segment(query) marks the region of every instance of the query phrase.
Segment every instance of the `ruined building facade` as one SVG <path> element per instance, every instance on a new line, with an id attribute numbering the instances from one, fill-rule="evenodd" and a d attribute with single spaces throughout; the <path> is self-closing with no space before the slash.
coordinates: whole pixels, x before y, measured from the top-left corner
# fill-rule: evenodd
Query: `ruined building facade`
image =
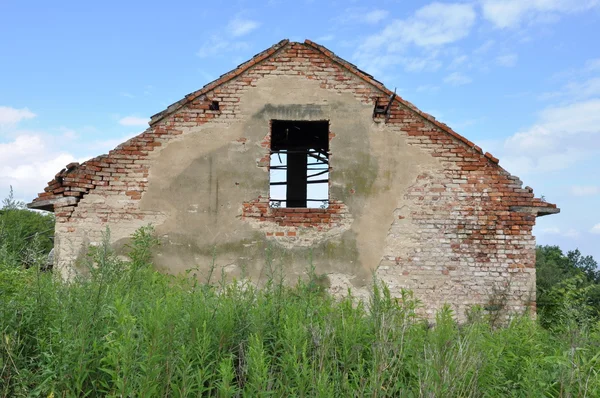
<path id="1" fill-rule="evenodd" d="M 161 241 L 153 257 L 158 268 L 174 274 L 196 266 L 207 272 L 212 263 L 228 277 L 260 280 L 275 269 L 292 282 L 306 273 L 310 264 L 325 279 L 333 292 L 364 294 L 374 275 L 388 285 L 394 295 L 404 288 L 412 289 L 429 315 L 447 302 L 462 316 L 473 304 L 486 305 L 499 289 L 507 293 L 506 309 L 519 312 L 535 305 L 535 240 L 531 233 L 537 216 L 559 212 L 556 206 L 535 198 L 531 189 L 499 166 L 498 159 L 384 87 L 379 81 L 314 42 L 295 43 L 284 40 L 152 117 L 149 129 L 106 154 L 79 164 L 69 164 L 29 206 L 56 213 L 55 270 L 66 277 L 76 269 L 89 244 L 98 244 L 106 227 L 110 226 L 112 243 L 119 249 L 139 226 L 153 224 Z"/>

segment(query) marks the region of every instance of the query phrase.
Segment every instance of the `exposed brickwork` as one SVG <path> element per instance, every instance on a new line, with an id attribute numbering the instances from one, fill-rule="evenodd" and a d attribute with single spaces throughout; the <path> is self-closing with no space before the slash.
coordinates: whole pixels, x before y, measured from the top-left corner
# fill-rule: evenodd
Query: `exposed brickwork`
<path id="1" fill-rule="evenodd" d="M 272 222 L 281 227 L 302 228 L 315 228 L 320 231 L 333 227 L 340 226 L 341 222 L 345 215 L 349 213 L 348 209 L 341 201 L 331 200 L 328 207 L 324 209 L 316 208 L 273 208 L 269 206 L 269 199 L 261 197 L 252 201 L 243 203 L 243 208 L 242 215 L 243 219 L 251 218 L 259 221 Z"/>
<path id="2" fill-rule="evenodd" d="M 410 209 L 395 212 L 378 274 L 396 290 L 405 287 L 412 288 L 433 310 L 445 302 L 452 302 L 461 313 L 473 304 L 483 303 L 499 289 L 510 289 L 509 309 L 518 310 L 535 305 L 531 287 L 535 280 L 535 242 L 532 233 L 536 212 L 557 207 L 535 198 L 532 191 L 498 165 L 498 160 L 432 117 L 400 97 L 395 97 L 388 122 L 382 115 L 374 120 L 378 123 L 386 123 L 387 132 L 402 135 L 409 144 L 429 153 L 440 161 L 443 170 L 435 174 L 421 174 L 403 198 L 411 203 Z M 240 118 L 240 97 L 265 76 L 299 76 L 318 82 L 321 89 L 352 95 L 363 104 L 385 104 L 392 93 L 372 77 L 314 42 L 290 43 L 284 40 L 153 117 L 149 129 L 110 152 L 79 165 L 72 164 L 58 174 L 34 201 L 32 207 L 54 209 L 63 234 L 78 233 L 84 222 L 94 224 L 94 238 L 105 224 L 130 220 L 147 221 L 161 212 L 142 211 L 137 204 L 147 190 L 152 154 L 189 129 L 208 123 L 230 122 Z M 240 198 L 240 216 L 242 220 L 269 225 L 263 230 L 268 238 L 298 238 L 304 228 L 320 232 L 345 225 L 353 219 L 349 209 L 338 198 L 332 197 L 328 209 L 275 209 L 269 207 L 268 192 L 256 199 Z M 265 132 L 264 155 L 256 160 L 256 167 L 268 167 L 270 142 Z M 403 239 L 417 243 L 400 246 L 392 243 Z M 92 193 L 97 202 L 82 200 Z M 218 101 L 219 110 L 211 110 L 213 101 Z M 245 145 L 245 138 L 239 138 L 236 144 Z M 538 208 L 528 213 L 522 208 Z M 407 222 L 412 235 L 407 235 Z"/>
<path id="3" fill-rule="evenodd" d="M 151 128 L 105 155 L 94 158 L 80 165 L 72 164 L 56 176 L 34 202 L 57 199 L 70 196 L 81 199 L 92 188 L 112 186 L 104 191 L 123 191 L 133 199 L 139 199 L 144 191 L 148 170 L 144 162 L 150 152 L 174 136 L 181 134 L 181 128 L 203 124 L 216 118 L 223 119 L 235 118 L 240 91 L 265 75 L 301 75 L 321 81 L 322 88 L 343 92 L 352 92 L 362 101 L 369 103 L 385 94 L 392 94 L 382 84 L 322 47 L 308 40 L 305 44 L 293 43 L 287 47 L 288 42 L 284 40 L 196 92 L 188 95 L 185 99 L 169 107 L 166 111 L 154 116 Z M 408 136 L 428 136 L 431 142 L 442 144 L 432 156 L 440 156 L 448 151 L 463 152 L 461 166 L 464 171 L 475 171 L 487 165 L 486 159 L 497 165 L 498 160 L 488 153 L 483 156 L 480 148 L 431 116 L 422 112 L 399 96 L 392 108 L 392 116 L 389 122 L 406 124 Z M 518 191 L 521 187 L 515 184 L 512 189 L 505 190 L 497 197 L 510 197 L 511 205 L 532 206 L 532 193 Z M 467 148 L 447 148 L 454 141 L 466 144 Z M 218 101 L 221 109 L 217 111 L 210 110 L 212 101 Z M 426 132 L 426 124 L 440 128 Z M 538 201 L 535 205 L 552 207 L 556 206 Z M 356 74 L 367 83 L 357 83 Z M 386 106 L 384 97 L 380 103 Z M 169 120 L 163 120 L 169 114 Z"/>

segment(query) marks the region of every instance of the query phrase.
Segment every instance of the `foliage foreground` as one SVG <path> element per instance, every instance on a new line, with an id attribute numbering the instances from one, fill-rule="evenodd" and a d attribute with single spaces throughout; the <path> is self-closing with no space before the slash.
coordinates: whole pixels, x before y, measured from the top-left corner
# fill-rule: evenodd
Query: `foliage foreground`
<path id="1" fill-rule="evenodd" d="M 556 330 L 546 330 L 527 317 L 516 318 L 504 328 L 492 329 L 482 313 L 474 310 L 468 323 L 458 326 L 449 308 L 439 312 L 433 326 L 414 315 L 418 304 L 408 292 L 400 299 L 391 298 L 386 287 L 374 282 L 371 300 L 365 304 L 350 297 L 335 300 L 320 289 L 311 277 L 291 288 L 272 280 L 259 289 L 248 283 L 210 285 L 197 282 L 194 276 L 176 278 L 154 272 L 149 262 L 150 229 L 141 229 L 134 237 L 129 262 L 119 261 L 104 244 L 90 254 L 90 275 L 65 284 L 34 268 L 23 270 L 0 268 L 0 395 L 7 397 L 36 396 L 50 397 L 109 396 L 115 397 L 192 396 L 247 397 L 262 396 L 290 397 L 299 396 L 401 397 L 600 396 L 600 325 L 566 317 Z"/>

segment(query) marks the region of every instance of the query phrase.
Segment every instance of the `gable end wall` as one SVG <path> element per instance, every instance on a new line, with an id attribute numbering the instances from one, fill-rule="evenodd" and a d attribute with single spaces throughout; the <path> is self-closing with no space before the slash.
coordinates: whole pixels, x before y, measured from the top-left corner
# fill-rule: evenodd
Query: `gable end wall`
<path id="1" fill-rule="evenodd" d="M 385 134 L 389 134 L 433 158 L 436 169 L 424 169 L 402 193 L 397 205 L 391 206 L 377 259 L 362 266 L 376 270 L 376 275 L 387 284 L 396 296 L 407 287 L 425 304 L 424 312 L 430 316 L 445 303 L 450 303 L 460 317 L 475 303 L 494 311 L 521 312 L 528 308 L 535 310 L 535 240 L 531 233 L 536 219 L 534 214 L 509 211 L 512 206 L 544 206 L 522 182 L 497 166 L 497 159 L 442 129 L 439 124 L 416 112 L 406 103 L 395 101 L 391 107 L 391 117 L 387 123 L 380 117 L 373 122 Z M 106 226 L 111 226 L 114 242 L 124 239 L 139 227 L 151 223 L 161 226 L 169 216 L 166 210 L 139 205 L 147 191 L 151 167 L 163 148 L 201 126 L 235 123 L 246 117 L 240 107 L 241 98 L 256 87 L 264 77 L 287 76 L 310 80 L 322 89 L 337 95 L 350 95 L 363 105 L 372 107 L 376 98 L 385 102 L 389 96 L 381 88 L 362 79 L 322 52 L 307 44 L 289 43 L 273 49 L 264 59 L 228 81 L 200 94 L 190 94 L 186 103 L 168 115 L 164 115 L 143 133 L 107 154 L 60 172 L 37 200 L 59 200 L 55 205 L 57 246 L 56 267 L 66 276 L 85 245 L 98 243 Z M 315 211 L 316 215 L 289 215 L 292 211 L 276 211 L 268 207 L 268 172 L 266 190 L 262 195 L 240 199 L 238 211 L 240 222 L 259 226 L 260 233 L 275 244 L 292 247 L 303 239 L 302 235 L 356 224 L 352 214 L 352 190 L 340 192 L 327 212 Z M 352 282 L 353 276 L 337 272 L 329 274 L 332 291 L 344 294 L 349 286 L 366 295 L 366 290 Z M 262 159 L 257 159 L 257 167 L 268 170 L 268 132 L 266 132 Z M 219 101 L 219 111 L 210 110 L 211 101 Z M 233 145 L 244 146 L 246 138 L 238 137 Z M 380 188 L 392 192 L 394 187 Z"/>

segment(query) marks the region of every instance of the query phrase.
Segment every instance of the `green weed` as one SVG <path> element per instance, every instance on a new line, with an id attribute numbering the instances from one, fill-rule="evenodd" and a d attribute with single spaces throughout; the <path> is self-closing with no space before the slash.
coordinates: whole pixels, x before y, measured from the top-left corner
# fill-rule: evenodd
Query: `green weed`
<path id="1" fill-rule="evenodd" d="M 323 287 L 323 279 L 310 266 L 307 279 L 292 286 L 285 285 L 269 259 L 265 273 L 272 279 L 260 289 L 247 282 L 213 284 L 197 282 L 210 280 L 212 275 L 198 275 L 198 270 L 177 278 L 152 271 L 150 251 L 155 242 L 151 228 L 141 229 L 133 236 L 128 261 L 120 261 L 110 249 L 108 235 L 102 245 L 89 251 L 87 274 L 65 284 L 33 266 L 28 269 L 0 268 L 0 397 L 154 397 L 253 397 L 257 396 L 290 397 L 475 397 L 600 396 L 600 324 L 582 319 L 586 312 L 561 311 L 562 323 L 549 331 L 528 317 L 516 318 L 504 327 L 492 327 L 481 309 L 473 309 L 466 324 L 458 325 L 449 306 L 439 312 L 433 325 L 415 315 L 420 304 L 408 290 L 396 299 L 380 281 L 374 281 L 370 300 L 364 303 L 354 299 L 350 291 L 346 297 L 333 299 Z"/>

